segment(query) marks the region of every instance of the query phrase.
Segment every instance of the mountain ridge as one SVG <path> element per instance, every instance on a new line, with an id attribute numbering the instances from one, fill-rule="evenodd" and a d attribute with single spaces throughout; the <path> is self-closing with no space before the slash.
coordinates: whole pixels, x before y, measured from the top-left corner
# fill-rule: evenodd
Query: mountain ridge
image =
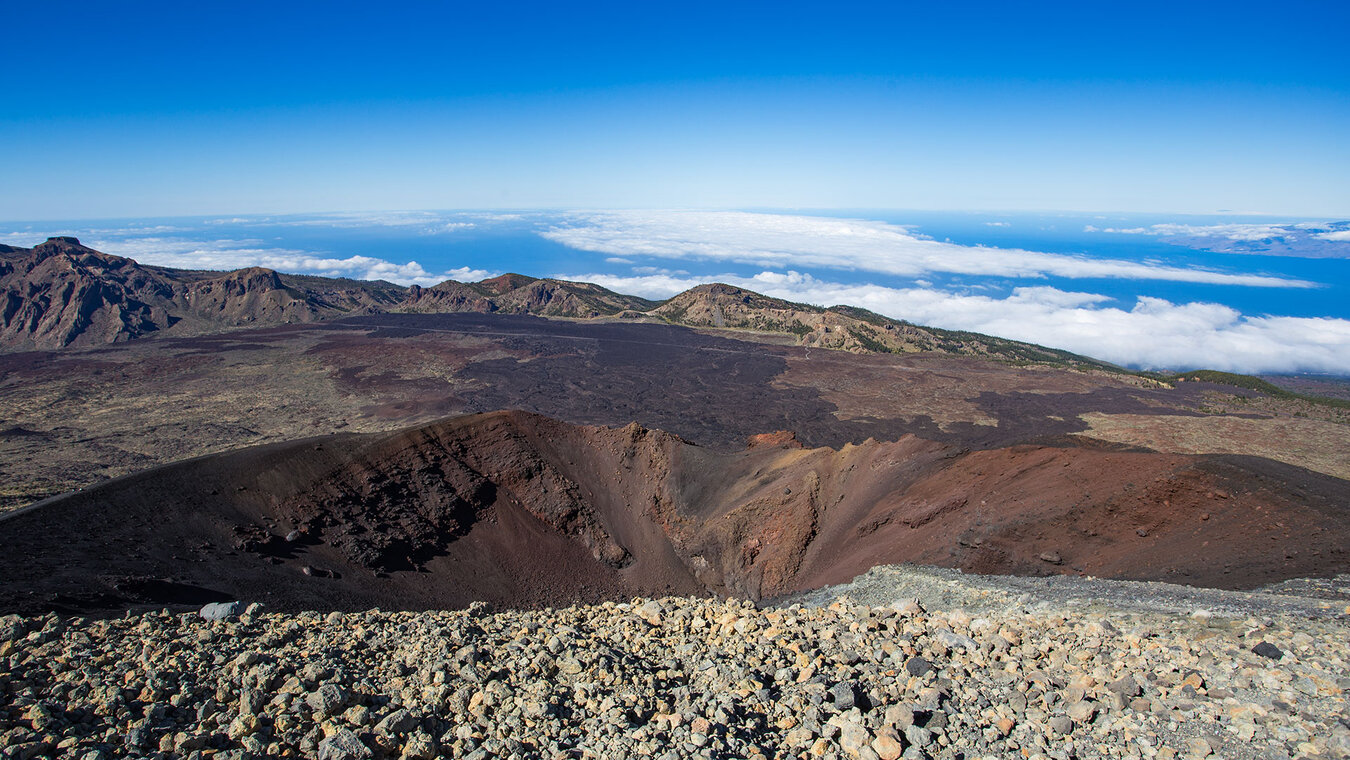
<path id="1" fill-rule="evenodd" d="M 802 346 L 866 353 L 939 352 L 1017 362 L 1046 363 L 1117 372 L 1125 371 L 1109 363 L 1061 350 L 986 335 L 919 326 L 848 305 L 824 307 L 787 301 L 724 283 L 703 283 L 661 302 L 618 293 L 596 284 L 508 273 L 474 283 L 447 280 L 431 287 L 281 273 L 258 266 L 221 273 L 143 265 L 133 259 L 102 253 L 81 244 L 75 237 L 61 236 L 29 248 L 0 248 L 0 350 L 45 350 L 116 343 L 161 334 L 207 334 L 237 327 L 321 321 L 365 314 L 466 312 L 520 314 L 566 319 L 650 320 L 702 329 L 727 329 L 787 337 Z"/>

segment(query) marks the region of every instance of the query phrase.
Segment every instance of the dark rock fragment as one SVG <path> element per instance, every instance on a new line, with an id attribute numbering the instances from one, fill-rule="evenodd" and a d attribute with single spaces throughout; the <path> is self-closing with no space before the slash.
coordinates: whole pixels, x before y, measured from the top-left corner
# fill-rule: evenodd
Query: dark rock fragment
<path id="1" fill-rule="evenodd" d="M 1283 657 L 1283 651 L 1276 646 L 1266 641 L 1262 641 L 1253 647 L 1251 651 L 1260 656 L 1277 660 Z"/>
<path id="2" fill-rule="evenodd" d="M 922 657 L 916 655 L 910 657 L 905 664 L 906 671 L 912 676 L 917 677 L 921 677 L 932 670 L 932 666 L 927 660 Z"/>
<path id="3" fill-rule="evenodd" d="M 851 709 L 856 706 L 860 707 L 861 694 L 856 683 L 849 681 L 843 681 L 834 685 L 830 690 L 835 709 L 842 712 Z"/>

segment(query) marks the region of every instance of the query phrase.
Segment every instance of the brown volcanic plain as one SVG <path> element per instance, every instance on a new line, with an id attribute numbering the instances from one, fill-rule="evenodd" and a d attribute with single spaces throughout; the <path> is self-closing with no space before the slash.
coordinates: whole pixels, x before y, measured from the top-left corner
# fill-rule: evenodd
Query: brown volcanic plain
<path id="1" fill-rule="evenodd" d="M 166 282 L 212 282 L 211 292 L 227 292 L 232 332 L 209 320 L 166 322 L 139 340 L 74 341 L 62 348 L 0 354 L 0 474 L 8 507 L 55 497 L 0 519 L 4 546 L 0 609 L 89 611 L 245 597 L 287 608 L 445 607 L 480 599 L 521 606 L 645 594 L 713 592 L 762 597 L 838 582 L 882 562 L 924 562 L 985 572 L 1074 573 L 1239 587 L 1346 570 L 1350 456 L 1344 410 L 1205 382 L 1170 385 L 1076 357 L 998 339 L 871 321 L 875 315 L 794 305 L 722 286 L 708 286 L 659 305 L 577 284 L 514 276 L 407 291 L 389 285 L 381 300 L 314 278 L 153 270 Z M 347 292 L 344 309 L 273 326 L 238 329 L 245 317 L 286 321 L 247 305 L 278 303 L 277 286 L 308 304 L 317 292 Z M 52 313 L 47 290 L 20 289 L 13 314 Z M 59 241 L 44 259 L 94 256 Z M 116 298 L 107 296 L 90 312 L 101 325 Z M 887 353 L 865 353 L 871 335 L 885 336 Z M 662 314 L 700 329 L 654 322 Z"/>

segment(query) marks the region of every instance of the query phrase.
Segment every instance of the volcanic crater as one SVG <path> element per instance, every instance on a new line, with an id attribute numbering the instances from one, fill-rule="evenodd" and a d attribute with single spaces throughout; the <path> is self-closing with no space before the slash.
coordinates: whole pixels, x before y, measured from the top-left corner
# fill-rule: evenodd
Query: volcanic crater
<path id="1" fill-rule="evenodd" d="M 239 598 L 260 600 L 277 609 L 452 608 L 480 600 L 511 607 L 544 606 L 638 595 L 720 594 L 761 599 L 845 581 L 875 565 L 910 562 L 1015 574 L 1069 573 L 1239 588 L 1350 569 L 1345 481 L 1250 457 L 1161 454 L 1066 437 L 1059 445 L 1020 445 L 977 450 L 914 437 L 805 449 L 788 430 L 756 437 L 741 451 L 712 450 L 658 429 L 572 425 L 529 412 L 501 411 L 449 419 L 389 433 L 334 435 L 238 450 L 167 465 L 51 499 L 0 517 L 0 611 L 105 613 L 127 608 Z"/>

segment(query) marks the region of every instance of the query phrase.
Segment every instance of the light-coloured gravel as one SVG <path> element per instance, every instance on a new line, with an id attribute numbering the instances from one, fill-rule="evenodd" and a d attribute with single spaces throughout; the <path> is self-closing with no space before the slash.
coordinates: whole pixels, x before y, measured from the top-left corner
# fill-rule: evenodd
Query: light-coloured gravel
<path id="1" fill-rule="evenodd" d="M 980 578 L 918 568 L 879 568 L 851 584 L 764 609 L 736 600 L 672 598 L 546 610 L 271 614 L 253 606 L 236 618 L 211 621 L 193 613 L 149 613 L 111 620 L 0 617 L 0 754 L 8 758 L 216 757 L 407 758 L 898 758 L 1350 758 L 1350 613 L 1343 600 L 1238 595 L 1223 603 L 1184 609 L 1139 601 L 1172 593 L 1151 583 L 1118 586 L 1133 602 L 1083 601 L 1015 579 Z"/>

